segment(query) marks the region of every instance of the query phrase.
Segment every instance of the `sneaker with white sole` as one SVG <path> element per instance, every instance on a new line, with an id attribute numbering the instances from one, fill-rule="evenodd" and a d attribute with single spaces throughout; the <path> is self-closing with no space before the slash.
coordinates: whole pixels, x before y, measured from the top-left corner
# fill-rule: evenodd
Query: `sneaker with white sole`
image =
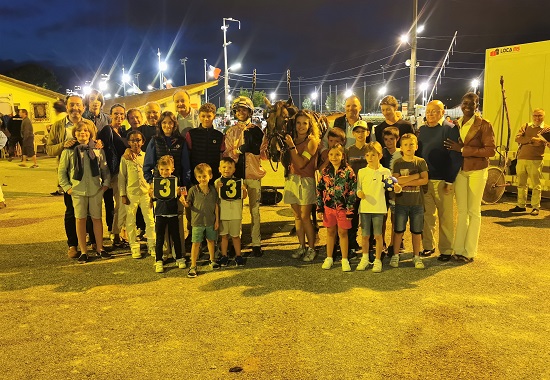
<path id="1" fill-rule="evenodd" d="M 324 261 L 322 265 L 322 269 L 328 270 L 331 269 L 331 268 L 333 264 L 333 258 L 331 257 L 327 257 Z"/>
<path id="2" fill-rule="evenodd" d="M 190 278 L 196 278 L 198 274 L 197 272 L 197 268 L 196 266 L 194 267 L 190 267 L 190 268 L 187 275 Z"/>
<path id="3" fill-rule="evenodd" d="M 342 259 L 341 263 L 342 267 L 342 271 L 345 272 L 350 272 L 352 270 L 348 259 Z"/>
<path id="4" fill-rule="evenodd" d="M 178 259 L 177 258 L 176 263 L 179 269 L 184 269 L 186 268 L 186 264 L 185 259 L 181 258 L 183 259 Z"/>
<path id="5" fill-rule="evenodd" d="M 397 268 L 399 265 L 400 256 L 399 254 L 395 254 L 391 257 L 389 265 L 394 268 Z"/>
<path id="6" fill-rule="evenodd" d="M 305 262 L 309 262 L 313 261 L 316 255 L 316 250 L 310 247 L 308 247 L 306 252 L 302 260 Z"/>
<path id="7" fill-rule="evenodd" d="M 375 259 L 373 265 L 372 272 L 377 273 L 383 272 L 382 271 L 382 261 L 379 259 Z"/>
<path id="8" fill-rule="evenodd" d="M 413 261 L 414 265 L 416 269 L 424 269 L 425 267 L 423 263 L 422 258 L 419 256 L 414 256 Z"/>
<path id="9" fill-rule="evenodd" d="M 155 272 L 158 273 L 163 273 L 164 271 L 163 261 L 156 261 L 155 264 Z"/>
<path id="10" fill-rule="evenodd" d="M 300 258 L 305 254 L 306 250 L 306 248 L 304 247 L 299 247 L 292 253 L 291 257 L 295 259 L 299 259 Z"/>
<path id="11" fill-rule="evenodd" d="M 356 266 L 356 270 L 360 271 L 364 271 L 369 265 L 368 255 L 363 255 L 357 267 Z"/>

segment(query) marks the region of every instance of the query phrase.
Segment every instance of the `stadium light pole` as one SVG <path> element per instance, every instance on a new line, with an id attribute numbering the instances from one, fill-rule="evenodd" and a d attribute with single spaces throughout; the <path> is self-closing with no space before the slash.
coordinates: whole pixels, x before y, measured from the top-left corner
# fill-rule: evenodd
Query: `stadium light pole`
<path id="1" fill-rule="evenodd" d="M 227 45 L 232 42 L 227 43 L 226 33 L 229 25 L 226 25 L 226 21 L 238 22 L 238 27 L 240 30 L 240 21 L 232 18 L 223 18 L 223 24 L 221 28 L 223 31 L 223 39 L 224 57 L 225 71 L 224 82 L 225 110 L 226 115 L 228 115 L 228 111 L 230 107 L 229 90 L 229 85 L 228 81 L 229 71 L 227 56 Z"/>
<path id="2" fill-rule="evenodd" d="M 413 20 L 411 42 L 411 50 L 409 88 L 408 115 L 414 115 L 415 96 L 416 80 L 416 75 L 417 59 L 416 55 L 417 45 L 417 26 L 418 0 L 413 0 Z"/>

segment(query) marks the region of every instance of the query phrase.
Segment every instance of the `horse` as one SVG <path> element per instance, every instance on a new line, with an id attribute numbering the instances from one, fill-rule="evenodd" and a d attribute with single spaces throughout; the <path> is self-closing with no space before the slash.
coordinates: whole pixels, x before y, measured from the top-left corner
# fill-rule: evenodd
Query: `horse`
<path id="1" fill-rule="evenodd" d="M 268 146 L 267 155 L 273 170 L 277 171 L 278 167 L 278 163 L 282 161 L 287 150 L 287 146 L 284 140 L 285 135 L 289 134 L 292 136 L 295 130 L 295 117 L 299 108 L 295 106 L 291 97 L 286 101 L 278 101 L 273 104 L 264 96 L 264 101 L 266 108 L 264 112 L 264 118 L 267 124 L 266 129 L 266 135 Z M 317 112 L 311 111 L 307 111 L 311 116 L 314 122 L 319 126 L 320 136 L 322 139 L 328 129 L 329 124 L 327 118 L 323 115 Z"/>

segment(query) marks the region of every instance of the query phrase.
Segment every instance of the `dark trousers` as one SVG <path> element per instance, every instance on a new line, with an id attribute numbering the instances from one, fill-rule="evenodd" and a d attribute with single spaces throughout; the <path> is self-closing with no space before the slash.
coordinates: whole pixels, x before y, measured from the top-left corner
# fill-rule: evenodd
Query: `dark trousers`
<path id="1" fill-rule="evenodd" d="M 155 249 L 156 257 L 156 261 L 162 261 L 163 255 L 163 248 L 166 228 L 168 228 L 169 236 L 173 243 L 175 251 L 176 256 L 176 260 L 183 258 L 179 226 L 178 216 L 171 217 L 157 216 L 155 218 L 156 244 Z"/>
<path id="2" fill-rule="evenodd" d="M 112 231 L 114 216 L 114 200 L 113 189 L 109 187 L 103 194 L 104 203 L 105 207 L 105 217 L 108 230 L 110 233 Z"/>
<path id="3" fill-rule="evenodd" d="M 22 149 L 23 143 L 23 138 L 20 136 L 14 135 L 10 135 L 8 143 L 8 147 L 9 157 L 15 157 L 16 155 L 16 146 L 18 143 Z"/>
<path id="4" fill-rule="evenodd" d="M 361 200 L 362 199 L 358 198 L 357 199 L 354 206 L 352 219 L 351 223 L 351 227 L 348 231 L 348 239 L 349 249 L 358 249 L 359 246 L 357 242 L 357 235 L 360 221 L 359 220 L 359 205 Z"/>
<path id="5" fill-rule="evenodd" d="M 71 196 L 64 192 L 64 201 L 66 208 L 64 220 L 66 236 L 67 236 L 67 242 L 69 247 L 72 246 L 78 247 L 78 240 L 76 230 L 76 223 L 73 204 Z"/>

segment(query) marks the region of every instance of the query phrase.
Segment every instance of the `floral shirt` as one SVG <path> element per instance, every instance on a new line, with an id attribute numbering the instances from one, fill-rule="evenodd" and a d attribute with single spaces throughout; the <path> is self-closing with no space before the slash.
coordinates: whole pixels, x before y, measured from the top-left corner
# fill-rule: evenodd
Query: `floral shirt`
<path id="1" fill-rule="evenodd" d="M 356 175 L 350 166 L 340 167 L 335 174 L 333 165 L 331 163 L 321 171 L 321 177 L 317 186 L 317 212 L 324 212 L 324 206 L 336 210 L 345 210 L 347 215 L 352 216 L 356 197 Z"/>

